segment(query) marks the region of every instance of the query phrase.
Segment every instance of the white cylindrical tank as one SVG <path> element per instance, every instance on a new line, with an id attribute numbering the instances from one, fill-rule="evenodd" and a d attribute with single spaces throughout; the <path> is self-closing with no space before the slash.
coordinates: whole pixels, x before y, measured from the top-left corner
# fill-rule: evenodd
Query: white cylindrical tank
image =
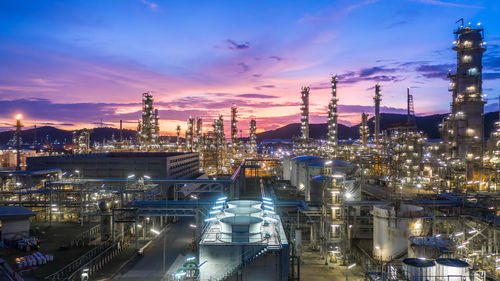
<path id="1" fill-rule="evenodd" d="M 469 268 L 469 264 L 466 262 L 458 259 L 446 258 L 442 258 L 440 259 L 436 259 L 436 281 L 470 281 Z"/>
<path id="2" fill-rule="evenodd" d="M 414 258 L 408 258 L 403 261 L 402 265 L 404 274 L 407 279 L 411 281 L 435 281 L 436 270 L 436 266 L 434 261 L 430 260 L 426 260 Z"/>
<path id="3" fill-rule="evenodd" d="M 373 255 L 376 260 L 383 261 L 389 261 L 405 254 L 408 248 L 408 237 L 416 235 L 421 235 L 423 224 L 422 217 L 424 213 L 422 207 L 411 205 L 402 204 L 397 207 L 391 203 L 387 205 L 382 205 L 374 206 L 373 215 Z"/>
<path id="4" fill-rule="evenodd" d="M 292 162 L 290 157 L 284 157 L 283 160 L 283 180 L 291 180 L 292 166 Z"/>

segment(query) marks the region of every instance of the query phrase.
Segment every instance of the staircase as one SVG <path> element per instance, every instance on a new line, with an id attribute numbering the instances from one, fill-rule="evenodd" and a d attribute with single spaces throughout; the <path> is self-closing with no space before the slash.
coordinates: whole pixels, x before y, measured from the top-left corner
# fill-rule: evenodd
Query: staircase
<path id="1" fill-rule="evenodd" d="M 227 279 L 244 267 L 252 263 L 260 257 L 266 254 L 267 254 L 271 247 L 270 246 L 266 246 L 262 248 L 257 250 L 253 249 L 247 251 L 239 256 L 240 263 L 231 268 L 226 271 L 221 273 L 220 276 L 215 277 L 211 276 L 210 281 L 223 281 Z M 278 249 L 280 248 L 278 245 Z"/>

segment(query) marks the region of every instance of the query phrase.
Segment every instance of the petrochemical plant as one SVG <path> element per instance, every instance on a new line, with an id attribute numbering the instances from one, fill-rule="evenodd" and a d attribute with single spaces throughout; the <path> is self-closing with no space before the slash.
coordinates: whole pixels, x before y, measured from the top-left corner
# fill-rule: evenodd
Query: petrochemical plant
<path id="1" fill-rule="evenodd" d="M 87 247 L 82 255 L 37 278 L 41 280 L 93 280 L 117 257 L 126 253 L 125 248 L 135 249 L 132 253 L 147 256 L 150 245 L 163 245 L 161 280 L 316 280 L 303 274 L 311 264 L 319 264 L 333 272 L 342 272 L 341 280 L 347 280 L 353 270 L 361 273 L 365 280 L 452 281 L 498 280 L 500 276 L 500 129 L 498 122 L 491 136 L 484 136 L 484 97 L 482 89 L 482 56 L 486 49 L 483 29 L 462 23 L 455 32 L 454 50 L 457 57 L 457 70 L 450 74 L 451 112 L 440 124 L 441 141 L 431 141 L 418 129 L 410 87 L 406 93 L 407 121 L 382 127 L 380 111 L 384 96 L 382 85 L 374 85 L 373 100 L 374 112 L 362 113 L 358 141 L 339 141 L 337 86 L 343 82 L 335 75 L 331 77 L 331 97 L 326 111 L 327 135 L 323 140 L 310 137 L 309 101 L 314 92 L 307 86 L 300 88 L 300 135 L 291 137 L 290 146 L 258 143 L 257 134 L 258 118 L 251 118 L 248 138 L 238 137 L 238 107 L 234 104 L 230 109 L 230 135 L 226 138 L 223 114 L 212 120 L 211 130 L 204 131 L 202 117 L 189 117 L 185 132 L 177 125 L 176 136 L 168 138 L 160 135 L 160 117 L 151 93 L 142 93 L 142 116 L 138 119 L 136 139 L 123 138 L 121 120 L 119 138 L 91 144 L 92 129 L 85 129 L 73 135 L 73 154 L 51 155 L 30 155 L 23 167 L 19 166 L 22 152 L 20 148 L 21 116 L 17 120 L 17 169 L 0 171 L 0 215 L 3 245 L 38 236 L 30 230 L 30 223 L 74 224 L 79 233 L 73 237 L 67 247 Z M 160 243 L 171 227 L 192 230 L 189 254 L 184 256 L 170 249 L 167 241 Z M 29 267 L 20 262 L 2 270 L 22 281 L 21 273 Z M 173 254 L 175 262 L 167 266 L 165 255 Z M 373 116 L 373 132 L 369 125 L 369 114 Z"/>

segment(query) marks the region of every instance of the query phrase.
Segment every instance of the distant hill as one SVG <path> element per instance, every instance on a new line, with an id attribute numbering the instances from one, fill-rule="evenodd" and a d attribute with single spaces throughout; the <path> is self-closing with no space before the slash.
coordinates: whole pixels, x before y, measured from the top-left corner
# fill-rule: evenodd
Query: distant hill
<path id="1" fill-rule="evenodd" d="M 431 139 L 440 138 L 439 125 L 448 114 L 437 114 L 433 115 L 423 116 L 416 117 L 416 121 L 418 130 L 422 131 Z M 265 139 L 289 139 L 300 135 L 300 123 L 292 123 L 274 130 L 263 132 L 256 135 L 259 142 Z M 380 122 L 382 131 L 390 124 L 406 122 L 407 118 L 406 115 L 400 114 L 394 114 L 382 113 Z M 351 127 L 339 124 L 339 139 L 359 139 L 359 130 L 360 124 Z M 315 139 L 322 138 L 326 138 L 327 134 L 327 123 L 323 123 L 319 124 L 310 124 L 310 137 Z M 498 121 L 498 112 L 490 112 L 485 114 L 485 136 L 489 137 L 494 127 L 494 123 Z M 368 121 L 368 126 L 372 135 L 374 129 L 374 117 L 371 117 Z"/>
<path id="2" fill-rule="evenodd" d="M 43 126 L 35 129 L 33 128 L 21 131 L 22 142 L 32 144 L 36 133 L 37 143 L 51 143 L 56 140 L 60 143 L 72 143 L 73 131 L 64 130 L 49 126 Z M 96 128 L 92 129 L 91 138 L 91 143 L 96 142 L 101 142 L 105 139 L 110 141 L 114 133 L 115 138 L 119 139 L 119 129 L 107 127 L 100 128 Z M 5 145 L 14 135 L 14 131 L 7 131 L 3 132 L 0 132 L 0 144 Z M 124 129 L 123 134 L 123 139 L 135 138 L 137 131 Z M 75 131 L 80 134 L 81 130 L 82 129 Z"/>
<path id="3" fill-rule="evenodd" d="M 49 142 L 52 143 L 55 139 L 60 143 L 72 143 L 73 131 L 64 130 L 49 126 L 44 126 L 36 129 L 36 137 L 39 144 L 43 138 L 43 143 Z M 447 114 L 437 114 L 426 116 L 416 117 L 416 121 L 418 129 L 426 134 L 431 139 L 440 138 L 438 126 Z M 276 129 L 257 134 L 257 139 L 259 142 L 265 139 L 290 139 L 300 135 L 300 123 L 292 123 Z M 92 129 L 91 138 L 91 143 L 97 142 L 101 142 L 105 139 L 111 141 L 113 134 L 117 140 L 119 137 L 119 129 L 106 127 Z M 339 139 L 358 139 L 360 123 L 351 127 L 339 124 Z M 387 129 L 387 125 L 397 123 L 406 122 L 406 115 L 381 113 L 381 130 Z M 327 123 L 310 124 L 310 137 L 315 139 L 326 138 L 327 134 Z M 488 137 L 494 128 L 494 124 L 498 121 L 498 112 L 490 112 L 485 114 L 484 118 L 485 122 L 485 136 Z M 23 130 L 21 136 L 24 143 L 32 144 L 35 133 L 35 129 L 31 129 Z M 5 145 L 9 140 L 13 138 L 14 131 L 5 131 L 0 133 L 0 145 Z M 124 129 L 123 134 L 123 139 L 135 139 L 137 131 Z M 372 116 L 368 121 L 368 125 L 372 134 L 374 130 L 374 117 Z M 175 136 L 172 136 L 169 141 L 175 141 Z M 79 133 L 82 130 L 75 130 Z"/>

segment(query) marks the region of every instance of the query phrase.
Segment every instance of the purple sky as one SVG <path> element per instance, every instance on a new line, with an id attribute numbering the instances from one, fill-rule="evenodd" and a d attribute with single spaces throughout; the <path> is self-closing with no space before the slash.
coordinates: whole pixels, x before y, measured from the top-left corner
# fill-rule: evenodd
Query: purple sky
<path id="1" fill-rule="evenodd" d="M 455 69 L 456 54 L 451 50 L 456 20 L 461 18 L 475 26 L 480 21 L 484 27 L 488 50 L 484 53 L 483 89 L 488 98 L 487 111 L 497 110 L 500 85 L 500 1 L 385 0 L 321 1 L 212 1 L 186 2 L 132 0 L 128 1 L 3 1 L 0 6 L 0 130 L 12 127 L 15 114 L 22 112 L 26 126 L 49 124 L 64 128 L 91 127 L 102 119 L 104 123 L 116 126 L 122 118 L 127 128 L 134 128 L 139 116 L 141 94 L 146 91 L 152 92 L 160 112 L 162 132 L 172 134 L 179 123 L 185 129 L 188 116 L 203 117 L 206 130 L 217 115 L 222 113 L 228 121 L 231 104 L 237 104 L 241 119 L 238 125 L 247 135 L 250 116 L 256 118 L 259 131 L 276 128 L 299 120 L 300 87 L 311 86 L 311 123 L 326 122 L 327 106 L 330 96 L 330 74 L 338 74 L 339 122 L 349 125 L 359 122 L 362 111 L 372 113 L 374 85 L 378 82 L 382 87 L 382 112 L 405 113 L 406 88 L 411 86 L 417 114 L 445 113 L 449 110 L 450 97 L 446 73 Z"/>

